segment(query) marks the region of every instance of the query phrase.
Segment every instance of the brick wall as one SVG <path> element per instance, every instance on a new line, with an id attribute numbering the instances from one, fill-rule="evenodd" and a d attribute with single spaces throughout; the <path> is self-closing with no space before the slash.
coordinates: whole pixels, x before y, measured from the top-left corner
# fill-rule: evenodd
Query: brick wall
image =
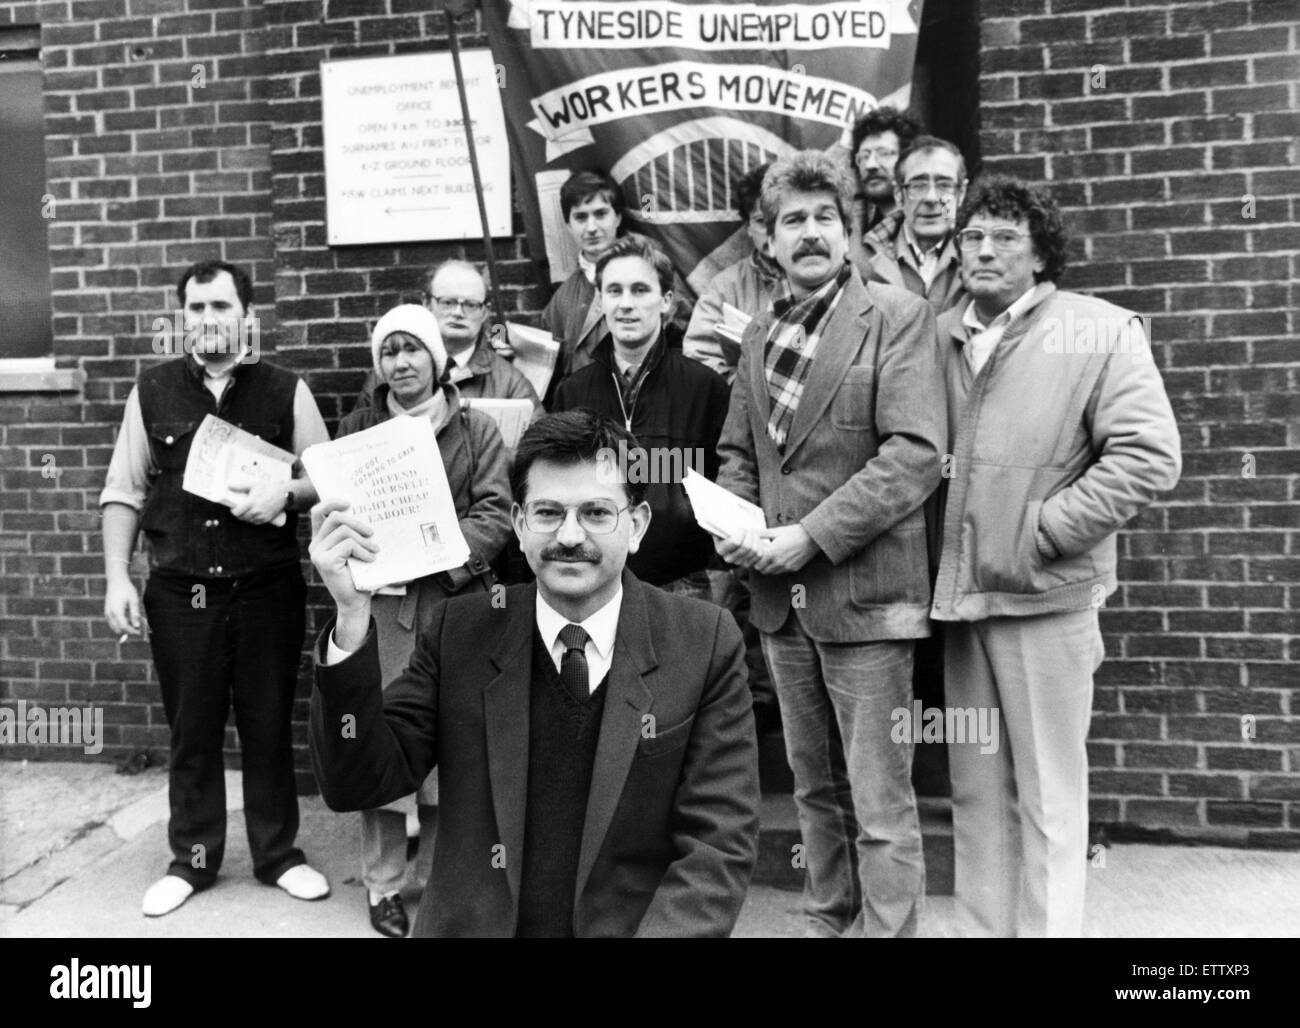
<path id="1" fill-rule="evenodd" d="M 1290 671 L 1297 643 L 1297 547 L 1296 363 L 1286 347 L 1293 330 L 1300 192 L 1296 171 L 1298 48 L 1291 0 L 1133 5 L 1072 0 L 986 0 L 981 5 L 981 146 L 985 167 L 1047 182 L 1068 210 L 1078 235 L 1065 285 L 1097 293 L 1152 317 L 1154 342 L 1182 428 L 1186 471 L 1178 491 L 1121 535 L 1121 589 L 1103 615 L 1109 659 L 1098 676 L 1091 743 L 1094 819 L 1113 833 L 1163 832 L 1262 845 L 1300 846 L 1300 683 Z M 306 376 L 332 428 L 364 376 L 369 322 L 419 281 L 421 268 L 446 256 L 482 257 L 479 245 L 327 247 L 325 242 L 318 61 L 443 47 L 444 21 L 422 0 L 89 0 L 74 3 L 0 4 L 0 22 L 43 25 L 50 191 L 59 199 L 51 230 L 56 350 L 62 364 L 86 369 L 85 394 L 0 396 L 0 605 L 0 698 L 104 704 L 110 729 L 103 760 L 146 747 L 164 758 L 167 735 L 144 643 L 117 644 L 103 623 L 97 497 L 124 399 L 150 348 L 152 318 L 175 305 L 170 286 L 189 260 L 214 253 L 253 265 L 267 351 Z M 519 238 L 498 244 L 507 311 L 535 312 L 547 295 Z M 62 475 L 41 477 L 49 453 Z M 205 87 L 196 89 L 194 64 L 203 64 Z M 313 623 L 323 609 L 313 590 Z"/>
<path id="2" fill-rule="evenodd" d="M 1184 478 L 1170 499 L 1143 513 L 1120 538 L 1120 589 L 1101 616 L 1109 658 L 1097 676 L 1090 745 L 1093 821 L 1279 846 L 1300 845 L 1300 643 L 1300 480 L 1296 278 L 1300 276 L 1300 176 L 1296 173 L 1300 66 L 1294 3 L 1289 0 L 1166 4 L 1088 0 L 987 0 L 982 4 L 981 141 L 985 167 L 1045 182 L 1066 207 L 1077 233 L 1065 286 L 1095 293 L 1151 317 L 1155 350 L 1180 424 L 1184 450 Z"/>
<path id="3" fill-rule="evenodd" d="M 294 0 L 264 5 L 265 25 L 263 70 L 271 129 L 270 148 L 278 361 L 304 375 L 332 433 L 339 419 L 350 411 L 372 361 L 369 339 L 374 322 L 404 294 L 423 289 L 423 273 L 436 262 L 453 257 L 482 261 L 482 242 L 372 245 L 331 248 L 326 242 L 320 75 L 320 61 L 448 49 L 445 16 L 429 12 L 428 0 Z M 525 251 L 517 209 L 512 240 L 494 240 L 504 310 L 508 318 L 523 312 L 539 312 L 549 296 Z M 324 588 L 313 584 L 308 601 L 308 639 L 313 638 L 334 611 Z M 465 21 L 460 25 L 461 47 L 468 49 L 488 46 L 479 26 Z M 309 695 L 310 678 L 304 674 L 299 695 Z"/>
<path id="4" fill-rule="evenodd" d="M 4 603 L 0 697 L 54 705 L 94 703 L 104 708 L 105 746 L 99 759 L 117 759 L 143 748 L 166 760 L 168 734 L 145 642 L 131 641 L 119 647 L 104 621 L 102 564 L 97 500 L 126 397 L 140 369 L 154 359 L 152 319 L 176 309 L 174 286 L 181 270 L 195 259 L 216 255 L 247 265 L 259 284 L 255 298 L 266 316 L 262 341 L 274 343 L 269 134 L 261 60 L 263 14 L 258 0 L 89 0 L 0 5 L 0 24 L 40 24 L 45 93 L 48 191 L 56 200 L 49 226 L 55 347 L 59 365 L 83 367 L 88 377 L 82 394 L 0 394 L 0 456 L 4 470 L 0 501 L 0 603 Z M 15 747 L 5 755 L 70 760 L 78 750 Z"/>
<path id="5" fill-rule="evenodd" d="M 309 0 L 266 5 L 265 70 L 271 133 L 271 179 L 280 353 L 284 363 L 303 371 L 331 427 L 350 407 L 371 361 L 369 334 L 374 322 L 406 292 L 421 289 L 424 269 L 449 256 L 482 261 L 483 243 L 390 244 L 331 248 L 326 243 L 319 62 L 323 61 L 447 49 L 445 17 L 430 13 L 428 0 Z M 539 311 L 549 296 L 529 259 L 521 237 L 494 241 L 506 315 Z M 467 21 L 460 28 L 462 48 L 486 48 L 488 39 Z M 516 216 L 514 230 L 522 233 L 522 221 Z"/>
<path id="6" fill-rule="evenodd" d="M 117 643 L 104 622 L 98 498 L 126 397 L 141 368 L 153 360 L 153 319 L 174 310 L 176 278 L 192 260 L 215 255 L 247 266 L 254 277 L 263 352 L 307 378 L 331 429 L 348 409 L 370 363 L 369 325 L 403 293 L 420 288 L 423 268 L 450 256 L 482 259 L 482 243 L 328 248 L 325 244 L 319 61 L 447 47 L 445 21 L 423 0 L 86 0 L 69 3 L 0 3 L 0 24 L 40 25 L 46 92 L 47 176 L 57 215 L 49 222 L 55 347 L 60 366 L 82 367 L 88 375 L 83 394 L 0 394 L 0 604 L 0 700 L 102 706 L 106 727 L 102 760 L 118 760 L 142 749 L 165 761 L 169 737 L 146 642 Z M 507 312 L 539 310 L 548 295 L 518 239 L 496 243 Z M 314 791 L 304 735 L 309 661 L 303 659 L 294 735 L 300 788 Z M 13 746 L 3 756 L 76 760 L 79 750 Z M 326 613 L 327 594 L 316 586 L 309 599 L 309 639 Z M 464 47 L 486 46 L 486 38 L 461 30 Z M 238 766 L 234 729 L 229 730 L 227 756 Z"/>

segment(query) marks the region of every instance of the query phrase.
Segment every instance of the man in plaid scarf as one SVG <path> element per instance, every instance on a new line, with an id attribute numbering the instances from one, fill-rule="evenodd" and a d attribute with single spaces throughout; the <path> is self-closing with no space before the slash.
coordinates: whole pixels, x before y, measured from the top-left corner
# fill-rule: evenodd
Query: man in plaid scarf
<path id="1" fill-rule="evenodd" d="M 928 636 L 929 583 L 922 503 L 940 482 L 946 418 L 934 313 L 924 300 L 896 287 L 864 283 L 848 259 L 852 183 L 847 171 L 819 152 L 803 151 L 776 162 L 765 177 L 759 202 L 786 282 L 768 311 L 755 318 L 745 332 L 719 451 L 723 463 L 717 483 L 762 507 L 768 528 L 715 541 L 722 558 L 752 570 L 752 623 L 759 629 L 779 699 L 806 857 L 805 928 L 807 935 L 907 936 L 916 934 L 925 881 L 919 824 L 911 782 L 912 734 L 896 732 L 899 716 L 910 716 L 913 640 Z"/>

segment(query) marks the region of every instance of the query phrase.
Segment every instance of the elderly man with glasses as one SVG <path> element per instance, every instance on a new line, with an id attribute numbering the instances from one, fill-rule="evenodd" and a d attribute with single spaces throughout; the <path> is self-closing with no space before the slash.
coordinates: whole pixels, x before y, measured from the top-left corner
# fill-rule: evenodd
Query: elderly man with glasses
<path id="1" fill-rule="evenodd" d="M 937 315 L 954 306 L 965 297 L 957 251 L 952 236 L 956 211 L 963 198 L 966 185 L 965 161 L 956 145 L 933 136 L 920 135 L 894 164 L 894 193 L 898 206 L 862 237 L 852 257 L 863 279 L 905 288 L 928 301 Z"/>
<path id="2" fill-rule="evenodd" d="M 435 315 L 448 356 L 447 378 L 458 387 L 462 398 L 530 399 L 540 412 L 541 402 L 523 374 L 494 350 L 485 328 L 487 317 L 487 288 L 482 275 L 471 263 L 460 260 L 447 260 L 433 269 L 427 280 L 426 304 Z"/>

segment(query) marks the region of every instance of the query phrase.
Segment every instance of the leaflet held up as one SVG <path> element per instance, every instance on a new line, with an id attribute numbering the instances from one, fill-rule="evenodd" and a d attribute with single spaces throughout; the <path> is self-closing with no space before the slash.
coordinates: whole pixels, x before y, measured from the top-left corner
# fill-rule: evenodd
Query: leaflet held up
<path id="1" fill-rule="evenodd" d="M 379 550 L 373 563 L 349 559 L 349 566 L 356 589 L 367 592 L 398 583 L 403 583 L 465 564 L 471 551 L 460 530 L 457 515 L 431 422 L 425 417 L 395 417 L 364 431 L 307 448 L 301 459 L 322 500 L 343 500 L 351 504 L 348 513 L 371 524 Z"/>

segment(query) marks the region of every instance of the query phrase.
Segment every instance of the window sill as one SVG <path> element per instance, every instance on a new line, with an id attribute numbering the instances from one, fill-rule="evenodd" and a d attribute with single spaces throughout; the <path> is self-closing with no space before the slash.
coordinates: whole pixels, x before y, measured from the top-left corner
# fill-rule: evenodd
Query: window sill
<path id="1" fill-rule="evenodd" d="M 56 369 L 52 358 L 34 359 L 14 359 L 0 360 L 0 393 L 80 392 L 87 378 L 85 371 L 78 369 Z"/>

